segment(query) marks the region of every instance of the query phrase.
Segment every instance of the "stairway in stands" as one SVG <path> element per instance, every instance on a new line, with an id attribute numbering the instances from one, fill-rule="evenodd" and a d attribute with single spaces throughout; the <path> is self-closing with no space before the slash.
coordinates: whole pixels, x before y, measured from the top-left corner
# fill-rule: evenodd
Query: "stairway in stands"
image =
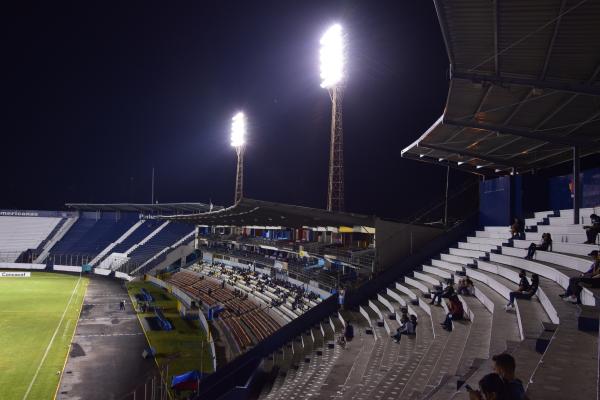
<path id="1" fill-rule="evenodd" d="M 461 241 L 402 280 L 393 284 L 355 312 L 343 312 L 320 324 L 330 326 L 329 337 L 340 335 L 346 322 L 354 321 L 356 338 L 345 350 L 332 341 L 311 341 L 312 335 L 304 335 L 272 355 L 265 363 L 273 379 L 264 386 L 259 399 L 298 399 L 302 398 L 341 399 L 469 399 L 463 386 L 457 390 L 457 381 L 465 382 L 477 388 L 479 379 L 492 371 L 490 356 L 507 351 L 515 357 L 517 364 L 517 376 L 524 382 L 530 399 L 564 399 L 567 393 L 578 393 L 578 398 L 596 398 L 598 370 L 598 331 L 579 330 L 580 317 L 592 315 L 597 321 L 600 310 L 600 290 L 584 287 L 581 306 L 569 303 L 558 297 L 567 287 L 569 278 L 587 270 L 592 263 L 587 254 L 599 246 L 582 244 L 586 239 L 581 225 L 572 225 L 572 210 L 539 212 L 526 221 L 527 231 L 525 240 L 512 240 L 508 227 L 486 227 Z M 436 286 L 444 286 L 449 279 L 457 281 L 466 274 L 475 284 L 475 296 L 460 296 L 469 319 L 456 321 L 451 333 L 439 327 L 446 313 L 444 306 L 430 305 L 429 292 Z M 514 310 L 504 311 L 509 292 L 517 288 L 519 269 L 540 275 L 540 288 L 531 300 L 516 300 Z M 390 337 L 397 325 L 401 307 L 407 307 L 419 320 L 416 337 L 404 337 L 397 345 Z M 554 239 L 553 251 L 538 251 L 533 260 L 524 260 L 530 242 L 539 242 L 544 232 L 550 232 Z M 581 209 L 581 223 L 585 225 L 594 209 Z M 331 350 L 325 357 L 324 348 Z"/>

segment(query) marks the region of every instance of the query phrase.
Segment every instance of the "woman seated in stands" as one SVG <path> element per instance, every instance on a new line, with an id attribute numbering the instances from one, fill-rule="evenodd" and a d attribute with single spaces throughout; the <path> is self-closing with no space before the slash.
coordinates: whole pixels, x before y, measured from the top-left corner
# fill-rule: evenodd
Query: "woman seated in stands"
<path id="1" fill-rule="evenodd" d="M 565 293 L 560 295 L 566 301 L 576 304 L 580 304 L 581 302 L 580 295 L 583 289 L 580 283 L 584 283 L 592 285 L 594 287 L 600 287 L 600 256 L 599 251 L 595 250 L 588 254 L 592 259 L 592 264 L 589 269 L 578 277 L 574 277 L 570 278 L 568 287 Z"/>
<path id="2" fill-rule="evenodd" d="M 448 309 L 448 313 L 445 319 L 441 324 L 445 330 L 452 331 L 452 321 L 464 319 L 464 310 L 461 302 L 457 295 L 452 295 L 447 303 Z"/>
<path id="3" fill-rule="evenodd" d="M 523 239 L 525 235 L 524 232 L 523 226 L 520 221 L 519 218 L 515 218 L 513 223 L 510 228 L 512 238 L 515 239 Z"/>
<path id="4" fill-rule="evenodd" d="M 458 284 L 457 293 L 463 295 L 473 295 L 474 293 L 474 288 L 472 280 L 468 277 L 464 277 L 459 280 Z"/>
<path id="5" fill-rule="evenodd" d="M 401 321 L 401 326 L 396 330 L 396 334 L 391 337 L 395 339 L 396 343 L 399 343 L 402 334 L 407 335 L 415 335 L 416 333 L 417 319 L 415 315 L 412 315 L 404 321 L 404 317 Z"/>
<path id="6" fill-rule="evenodd" d="M 432 299 L 430 303 L 431 304 L 433 305 L 436 301 L 437 298 L 437 304 L 441 306 L 441 299 L 444 298 L 449 298 L 453 295 L 455 294 L 454 285 L 453 281 L 449 280 L 447 285 L 444 289 L 440 289 L 436 291 L 432 292 Z"/>
<path id="7" fill-rule="evenodd" d="M 551 251 L 552 247 L 552 241 L 551 234 L 549 233 L 543 233 L 542 235 L 542 239 L 539 245 L 537 245 L 533 243 L 529 246 L 527 255 L 525 259 L 531 260 L 535 254 L 537 250 L 547 251 Z"/>
<path id="8" fill-rule="evenodd" d="M 514 301 L 516 298 L 523 299 L 531 299 L 532 297 L 537 291 L 539 284 L 539 278 L 538 274 L 532 274 L 531 283 L 526 289 L 520 285 L 518 291 L 510 292 L 509 297 L 509 301 L 505 308 L 506 311 L 514 307 Z M 523 269 L 521 272 L 524 273 Z"/>
<path id="9" fill-rule="evenodd" d="M 586 230 L 587 240 L 584 244 L 594 244 L 596 241 L 597 234 L 600 233 L 600 218 L 599 216 L 595 214 L 590 214 L 591 225 L 587 226 L 584 226 L 585 232 Z"/>

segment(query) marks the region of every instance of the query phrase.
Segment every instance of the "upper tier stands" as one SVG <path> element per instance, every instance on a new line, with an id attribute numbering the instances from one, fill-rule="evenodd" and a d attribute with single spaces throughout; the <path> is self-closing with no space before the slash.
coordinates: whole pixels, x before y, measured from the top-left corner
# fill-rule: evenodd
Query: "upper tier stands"
<path id="1" fill-rule="evenodd" d="M 124 253 L 132 247 L 142 241 L 163 223 L 160 221 L 150 220 L 146 220 L 126 238 L 120 243 L 113 247 L 112 252 L 117 253 Z"/>
<path id="2" fill-rule="evenodd" d="M 423 266 L 401 282 L 396 282 L 360 308 L 358 313 L 345 312 L 332 318 L 344 323 L 353 320 L 357 336 L 347 349 L 327 359 L 327 368 L 321 368 L 319 378 L 315 378 L 315 370 L 323 361 L 319 355 L 320 346 L 301 346 L 293 353 L 301 359 L 305 357 L 313 367 L 294 368 L 294 359 L 286 359 L 285 347 L 280 351 L 285 357 L 275 354 L 265 363 L 271 371 L 280 368 L 280 373 L 265 385 L 259 398 L 293 400 L 307 397 L 346 399 L 469 399 L 464 388 L 457 390 L 457 381 L 464 381 L 477 388 L 479 379 L 492 371 L 491 355 L 506 351 L 513 355 L 517 363 L 517 375 L 524 383 L 529 397 L 533 399 L 565 399 L 576 393 L 576 398 L 595 399 L 598 394 L 598 327 L 591 331 L 579 324 L 582 316 L 598 319 L 598 289 L 585 287 L 582 296 L 583 305 L 570 304 L 559 297 L 564 291 L 570 277 L 579 275 L 589 267 L 592 261 L 585 256 L 599 245 L 583 245 L 579 237 L 570 236 L 554 242 L 553 251 L 538 251 L 532 260 L 525 260 L 526 248 L 544 232 L 565 230 L 567 235 L 581 235 L 582 226 L 568 223 L 570 210 L 558 212 L 539 212 L 526 223 L 538 232 L 527 232 L 525 240 L 511 240 L 508 227 L 486 227 L 470 236 Z M 468 319 L 453 322 L 454 328 L 450 333 L 438 328 L 445 314 L 445 307 L 430 305 L 429 292 L 438 286 L 445 286 L 450 279 L 456 282 L 465 275 L 474 281 L 474 296 L 459 295 Z M 510 291 L 516 290 L 520 268 L 540 275 L 540 288 L 531 300 L 516 299 L 514 310 L 504 311 Z M 403 307 L 418 317 L 417 337 L 403 337 L 398 345 L 388 337 L 398 325 L 397 320 Z M 584 220 L 594 209 L 583 210 Z"/>
<path id="3" fill-rule="evenodd" d="M 82 215 L 60 241 L 50 250 L 50 258 L 68 255 L 75 255 L 90 260 L 94 257 L 110 244 L 117 239 L 133 226 L 137 221 L 136 215 L 130 214 L 124 214 L 118 217 L 111 213 L 104 215 L 98 219 L 88 215 Z"/>
<path id="4" fill-rule="evenodd" d="M 99 213 L 83 212 L 72 224 L 60 239 L 50 248 L 47 259 L 52 260 L 56 264 L 68 264 L 79 265 L 90 263 L 97 267 L 108 257 L 113 253 L 124 253 L 130 257 L 128 271 L 135 269 L 154 257 L 167 248 L 176 244 L 195 231 L 195 227 L 188 224 L 149 220 L 140 222 L 138 214 L 132 213 Z M 45 239 L 52 230 L 52 225 L 45 229 L 23 225 L 19 228 L 24 231 L 34 230 L 40 238 Z M 108 263 L 114 268 L 122 267 L 124 261 Z M 56 218 L 53 225 L 56 225 L 60 218 Z M 37 238 L 36 246 L 40 244 L 41 240 Z M 156 260 L 160 261 L 164 259 L 164 255 Z M 11 240 L 1 242 L 12 244 Z M 17 253 L 12 261 L 18 257 Z M 7 225 L 7 230 L 11 228 Z"/>
<path id="5" fill-rule="evenodd" d="M 29 249 L 38 249 L 62 220 L 62 218 L 54 217 L 37 217 L 15 216 L 0 216 L 0 261 L 9 262 L 13 262 L 18 259 L 21 253 Z"/>
<path id="6" fill-rule="evenodd" d="M 142 245 L 137 247 L 128 255 L 130 258 L 130 263 L 134 265 L 140 265 L 164 249 L 174 244 L 190 233 L 194 232 L 195 228 L 193 225 L 183 223 L 169 222 L 155 235 L 149 240 Z"/>

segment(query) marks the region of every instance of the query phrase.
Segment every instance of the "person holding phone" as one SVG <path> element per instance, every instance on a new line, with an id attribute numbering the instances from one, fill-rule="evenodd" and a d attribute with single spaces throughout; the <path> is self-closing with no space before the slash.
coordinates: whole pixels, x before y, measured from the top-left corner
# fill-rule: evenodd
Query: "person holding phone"
<path id="1" fill-rule="evenodd" d="M 528 400 L 522 381 L 515 377 L 516 363 L 514 357 L 506 352 L 492 356 L 494 371 L 501 377 L 505 385 L 507 399 L 514 400 Z"/>
<path id="2" fill-rule="evenodd" d="M 469 394 L 469 400 L 508 400 L 511 398 L 507 396 L 504 382 L 500 376 L 494 372 L 483 377 L 479 382 L 479 390 L 475 390 L 467 384 L 465 387 Z"/>

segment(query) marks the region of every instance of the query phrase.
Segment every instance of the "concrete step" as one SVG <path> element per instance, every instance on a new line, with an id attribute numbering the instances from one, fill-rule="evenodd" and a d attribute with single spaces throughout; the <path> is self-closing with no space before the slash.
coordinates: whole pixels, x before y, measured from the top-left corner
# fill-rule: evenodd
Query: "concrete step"
<path id="1" fill-rule="evenodd" d="M 423 272 L 426 272 L 430 274 L 438 276 L 440 280 L 448 279 L 452 279 L 452 274 L 450 271 L 440 268 L 428 265 L 423 265 L 422 268 Z"/>
<path id="2" fill-rule="evenodd" d="M 471 265 L 475 264 L 473 258 L 461 256 L 450 254 L 440 254 L 440 256 L 441 260 L 456 264 L 462 265 L 464 266 Z"/>
<path id="3" fill-rule="evenodd" d="M 489 238 L 504 239 L 506 240 L 511 238 L 511 233 L 507 230 L 506 232 L 484 231 L 477 231 L 475 234 L 476 237 L 485 238 Z"/>
<path id="4" fill-rule="evenodd" d="M 431 262 L 432 266 L 447 270 L 453 273 L 460 272 L 464 271 L 464 265 L 460 265 L 452 262 L 443 260 L 438 260 L 432 259 Z"/>
<path id="5" fill-rule="evenodd" d="M 458 248 L 450 248 L 449 251 L 450 254 L 464 257 L 469 258 L 476 258 L 485 257 L 487 252 L 483 251 L 466 249 Z"/>
<path id="6" fill-rule="evenodd" d="M 463 249 L 480 251 L 481 252 L 489 252 L 498 248 L 499 247 L 498 245 L 490 244 L 477 243 L 463 242 L 459 242 L 458 244 L 458 248 Z"/>
<path id="7" fill-rule="evenodd" d="M 500 246 L 506 243 L 508 243 L 508 239 L 500 238 L 479 237 L 475 236 L 470 236 L 468 237 L 467 238 L 467 242 L 470 243 L 486 244 L 491 245 Z"/>

